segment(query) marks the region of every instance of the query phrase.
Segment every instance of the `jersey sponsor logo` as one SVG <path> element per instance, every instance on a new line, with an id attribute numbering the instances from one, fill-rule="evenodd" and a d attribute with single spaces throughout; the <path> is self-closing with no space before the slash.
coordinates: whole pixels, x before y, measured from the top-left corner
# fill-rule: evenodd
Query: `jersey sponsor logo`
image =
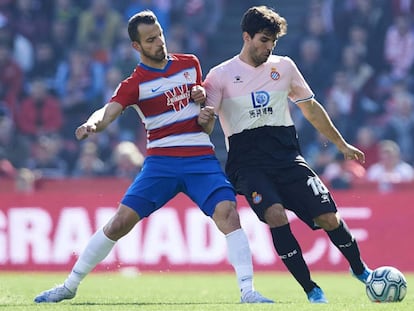
<path id="1" fill-rule="evenodd" d="M 278 80 L 280 77 L 280 73 L 278 72 L 276 68 L 271 68 L 271 72 L 270 75 L 271 79 L 276 80 Z"/>
<path id="2" fill-rule="evenodd" d="M 252 103 L 254 108 L 261 108 L 267 106 L 269 103 L 270 98 L 270 94 L 268 92 L 264 91 L 259 91 L 255 92 L 252 92 L 251 95 Z"/>
<path id="3" fill-rule="evenodd" d="M 186 107 L 189 103 L 190 97 L 190 93 L 186 84 L 183 85 L 178 87 L 174 87 L 174 88 L 165 92 L 166 98 L 167 96 L 167 105 L 173 107 L 175 111 L 179 111 Z"/>
<path id="4" fill-rule="evenodd" d="M 262 202 L 262 195 L 256 192 L 253 192 L 252 195 L 252 200 L 254 204 L 258 204 Z"/>
<path id="5" fill-rule="evenodd" d="M 159 86 L 155 88 L 151 88 L 151 90 L 153 93 L 157 91 L 161 88 L 162 85 Z"/>

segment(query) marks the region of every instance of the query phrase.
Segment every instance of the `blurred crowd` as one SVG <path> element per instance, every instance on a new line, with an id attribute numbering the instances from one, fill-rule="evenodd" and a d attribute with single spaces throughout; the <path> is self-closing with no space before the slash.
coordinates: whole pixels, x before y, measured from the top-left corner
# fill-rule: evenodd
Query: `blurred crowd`
<path id="1" fill-rule="evenodd" d="M 334 188 L 350 188 L 357 182 L 371 181 L 379 183 L 383 189 L 390 189 L 394 184 L 414 181 L 414 65 L 414 0 L 310 0 L 303 18 L 303 28 L 299 33 L 290 53 L 315 93 L 346 140 L 366 153 L 366 162 L 360 165 L 355 161 L 344 161 L 343 157 L 331 143 L 316 133 L 307 122 L 302 121 L 298 115 L 300 137 L 305 157 L 324 179 Z"/>
<path id="2" fill-rule="evenodd" d="M 13 178 L 18 181 L 52 178 L 111 176 L 132 178 L 140 170 L 145 154 L 145 133 L 135 111 L 129 109 L 106 131 L 80 143 L 75 140 L 74 130 L 93 111 L 104 104 L 111 96 L 119 81 L 128 76 L 139 61 L 139 56 L 131 47 L 126 28 L 129 17 L 143 9 L 151 9 L 156 13 L 165 32 L 169 52 L 196 53 L 202 64 L 216 53 L 208 44 L 219 30 L 220 24 L 233 5 L 250 6 L 254 1 L 206 0 L 139 0 L 121 1 L 97 0 L 0 0 L 0 178 Z M 289 53 L 345 138 L 366 153 L 367 161 L 360 165 L 354 161 L 344 161 L 333 145 L 320 135 L 292 109 L 297 126 L 304 155 L 310 163 L 333 188 L 348 188 L 358 181 L 371 181 L 389 183 L 412 182 L 414 177 L 414 0 L 308 0 L 304 6 L 297 9 L 302 29 L 288 29 Z"/>

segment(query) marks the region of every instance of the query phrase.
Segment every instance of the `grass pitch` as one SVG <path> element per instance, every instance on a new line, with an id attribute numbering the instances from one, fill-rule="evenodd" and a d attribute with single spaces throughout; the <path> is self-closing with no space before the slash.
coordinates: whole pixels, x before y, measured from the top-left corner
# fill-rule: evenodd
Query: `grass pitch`
<path id="1" fill-rule="evenodd" d="M 276 304 L 239 304 L 240 299 L 234 274 L 230 273 L 187 273 L 161 272 L 124 275 L 116 273 L 92 273 L 83 282 L 75 298 L 56 304 L 35 304 L 32 299 L 40 292 L 62 282 L 67 274 L 25 273 L 0 273 L 0 310 L 15 311 L 57 310 L 61 311 L 76 310 L 107 311 L 155 310 L 159 311 L 168 310 L 184 311 L 189 310 L 215 311 L 228 310 L 279 310 L 288 311 L 327 310 L 331 311 L 414 310 L 414 291 L 410 290 L 414 283 L 414 274 L 406 274 L 408 289 L 407 295 L 403 301 L 398 303 L 371 303 L 366 296 L 364 286 L 348 274 L 344 273 L 313 273 L 313 277 L 324 290 L 329 301 L 328 305 L 313 305 L 309 304 L 304 293 L 292 276 L 286 273 L 255 273 L 255 288 L 264 295 L 275 300 Z"/>

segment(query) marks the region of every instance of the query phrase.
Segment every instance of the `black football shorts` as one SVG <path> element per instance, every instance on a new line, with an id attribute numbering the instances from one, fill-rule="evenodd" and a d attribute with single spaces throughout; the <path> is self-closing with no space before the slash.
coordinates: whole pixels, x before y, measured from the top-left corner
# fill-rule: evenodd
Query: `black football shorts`
<path id="1" fill-rule="evenodd" d="M 264 213 L 267 208 L 276 203 L 280 203 L 287 209 L 293 212 L 312 229 L 315 230 L 320 228 L 314 223 L 313 219 L 318 216 L 330 212 L 336 212 L 337 208 L 329 191 L 314 171 L 304 162 L 295 162 L 294 166 L 286 168 L 268 168 L 248 167 L 237 170 L 236 173 L 229 177 L 236 189 L 238 193 L 244 195 L 251 207 L 257 215 L 260 220 L 264 222 Z"/>

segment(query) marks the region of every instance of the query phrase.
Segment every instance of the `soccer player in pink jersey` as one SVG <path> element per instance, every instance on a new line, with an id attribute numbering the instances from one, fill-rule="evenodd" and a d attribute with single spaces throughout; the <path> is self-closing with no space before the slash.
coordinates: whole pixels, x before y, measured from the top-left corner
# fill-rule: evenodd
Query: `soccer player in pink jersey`
<path id="1" fill-rule="evenodd" d="M 194 55 L 168 54 L 162 29 L 153 12 L 147 10 L 136 14 L 128 22 L 128 32 L 134 49 L 140 53 L 141 60 L 130 77 L 121 82 L 108 103 L 93 113 L 88 120 L 77 128 L 75 134 L 79 141 L 94 133 L 102 131 L 129 106 L 135 108 L 144 124 L 147 132 L 147 157 L 144 162 L 142 170 L 127 190 L 115 214 L 104 227 L 94 234 L 76 262 L 70 274 L 62 284 L 41 293 L 33 300 L 38 303 L 55 302 L 74 298 L 80 283 L 109 253 L 117 241 L 126 234 L 142 219 L 152 214 L 180 192 L 186 193 L 200 208 L 204 214 L 212 218 L 219 229 L 226 237 L 229 261 L 235 270 L 241 294 L 241 303 L 270 303 L 274 302 L 254 290 L 252 258 L 247 238 L 241 226 L 236 207 L 235 190 L 227 179 L 214 153 L 213 146 L 209 138 L 209 119 L 215 116 L 210 110 L 201 110 L 200 106 L 205 100 L 205 91 L 201 86 L 202 73 L 198 59 Z"/>
<path id="2" fill-rule="evenodd" d="M 287 32 L 287 21 L 272 9 L 265 6 L 256 6 L 247 10 L 241 21 L 243 44 L 240 54 L 211 69 L 204 82 L 207 95 L 206 109 L 213 109 L 218 114 L 225 137 L 228 153 L 226 172 L 238 193 L 243 194 L 260 220 L 269 226 L 275 249 L 287 268 L 302 287 L 311 303 L 326 303 L 327 301 L 321 288 L 311 279 L 310 272 L 304 260 L 300 246 L 292 233 L 285 209 L 291 210 L 312 229 L 324 229 L 332 242 L 346 258 L 350 265 L 351 272 L 364 284 L 371 271 L 362 260 L 357 243 L 337 211 L 336 205 L 329 191 L 301 155 L 296 130 L 289 111 L 288 100 L 293 102 L 316 129 L 334 143 L 348 160 L 364 161 L 364 154 L 344 140 L 319 102 L 315 99 L 312 91 L 293 61 L 288 57 L 272 55 L 277 40 Z"/>

